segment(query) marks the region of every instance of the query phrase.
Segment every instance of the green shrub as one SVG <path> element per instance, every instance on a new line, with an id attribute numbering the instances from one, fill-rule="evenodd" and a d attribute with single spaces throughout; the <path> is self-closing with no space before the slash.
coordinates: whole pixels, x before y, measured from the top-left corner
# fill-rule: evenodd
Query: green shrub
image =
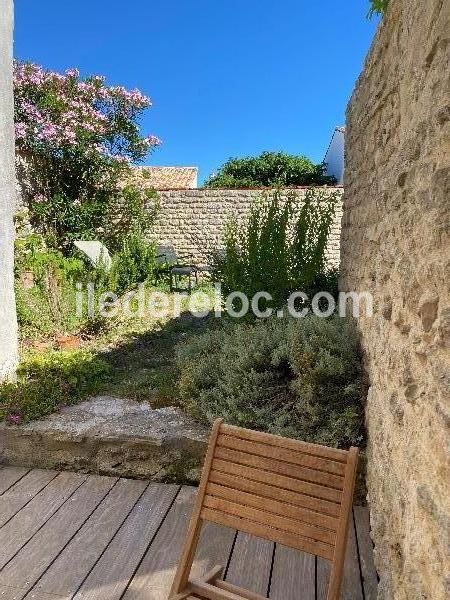
<path id="1" fill-rule="evenodd" d="M 363 407 L 364 389 L 357 335 L 351 322 L 337 317 L 326 319 L 312 316 L 302 319 L 272 318 L 250 323 L 227 322 L 220 328 L 195 337 L 178 347 L 176 355 L 180 395 L 187 410 L 194 416 L 204 422 L 210 423 L 217 417 L 223 417 L 228 423 L 337 447 L 347 447 L 352 444 L 361 445 L 363 438 Z"/>
<path id="2" fill-rule="evenodd" d="M 110 201 L 105 214 L 102 229 L 98 234 L 98 238 L 104 242 L 110 252 L 114 253 L 121 250 L 123 242 L 127 237 L 136 236 L 144 238 L 151 233 L 158 215 L 160 205 L 158 196 L 156 191 L 152 189 L 142 189 L 132 184 L 128 184 L 119 191 L 114 194 Z"/>
<path id="3" fill-rule="evenodd" d="M 76 330 L 80 325 L 80 320 L 76 314 L 76 295 L 75 283 L 83 280 L 86 272 L 85 262 L 76 258 L 64 257 L 61 252 L 47 249 L 40 235 L 32 235 L 16 241 L 15 262 L 15 287 L 17 312 L 21 338 L 39 338 L 62 332 L 68 333 Z M 21 276 L 25 272 L 32 272 L 35 284 L 29 288 L 22 284 Z"/>
<path id="4" fill-rule="evenodd" d="M 242 188 L 283 186 L 287 187 L 307 185 L 329 185 L 335 183 L 335 179 L 325 175 L 325 166 L 321 164 L 316 165 L 305 156 L 290 155 L 283 152 L 271 152 L 267 151 L 256 157 L 231 158 L 220 167 L 217 173 L 212 174 L 205 183 L 205 187 L 216 188 Z"/>
<path id="5" fill-rule="evenodd" d="M 231 216 L 226 225 L 224 233 L 224 251 L 213 255 L 211 262 L 213 279 L 222 283 L 223 291 L 226 295 L 235 291 L 243 292 L 250 298 L 260 291 L 268 292 L 273 297 L 272 308 L 281 308 L 293 291 L 301 290 L 307 293 L 321 279 L 327 279 L 327 269 L 325 259 L 325 252 L 339 194 L 338 192 L 329 192 L 319 188 L 310 188 L 301 200 L 294 192 L 289 192 L 286 196 L 279 190 L 257 196 L 252 203 L 247 217 L 240 224 L 235 216 Z"/>
<path id="6" fill-rule="evenodd" d="M 14 423 L 37 419 L 49 413 L 62 406 L 73 404 L 96 392 L 100 385 L 109 378 L 111 369 L 107 363 L 90 352 L 83 350 L 77 351 L 53 351 L 42 354 L 31 354 L 20 364 L 17 373 L 18 379 L 16 383 L 6 383 L 0 384 L 0 416 Z"/>
<path id="7" fill-rule="evenodd" d="M 115 255 L 112 266 L 110 275 L 111 289 L 117 293 L 121 294 L 138 284 L 143 282 L 152 277 L 156 267 L 155 254 L 155 245 L 144 240 L 139 234 L 129 235 L 123 242 L 121 250 Z"/>

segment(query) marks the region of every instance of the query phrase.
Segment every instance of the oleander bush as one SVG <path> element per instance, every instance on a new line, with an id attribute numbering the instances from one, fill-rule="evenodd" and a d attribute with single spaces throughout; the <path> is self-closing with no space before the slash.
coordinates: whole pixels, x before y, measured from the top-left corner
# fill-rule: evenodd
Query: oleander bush
<path id="1" fill-rule="evenodd" d="M 352 322 L 339 317 L 325 318 L 310 316 L 302 319 L 274 317 L 253 322 L 236 323 L 229 320 L 221 326 L 178 345 L 176 358 L 180 396 L 187 411 L 205 423 L 210 423 L 217 417 L 223 417 L 228 423 L 346 449 L 351 444 L 360 446 L 364 440 L 363 411 L 365 388 L 357 333 Z"/>
<path id="2" fill-rule="evenodd" d="M 151 100 L 138 90 L 127 90 L 123 87 L 107 85 L 104 77 L 96 75 L 81 78 L 78 69 L 70 69 L 63 73 L 52 72 L 32 63 L 15 62 L 14 70 L 15 124 L 17 165 L 23 199 L 29 210 L 30 221 L 34 229 L 45 236 L 48 245 L 69 254 L 75 239 L 99 239 L 116 250 L 118 235 L 132 233 L 137 225 L 142 228 L 146 215 L 151 219 L 152 208 L 147 212 L 147 193 L 130 184 L 124 187 L 123 183 L 129 178 L 131 164 L 142 161 L 160 142 L 154 135 L 142 136 L 140 121 L 145 110 L 151 106 Z"/>

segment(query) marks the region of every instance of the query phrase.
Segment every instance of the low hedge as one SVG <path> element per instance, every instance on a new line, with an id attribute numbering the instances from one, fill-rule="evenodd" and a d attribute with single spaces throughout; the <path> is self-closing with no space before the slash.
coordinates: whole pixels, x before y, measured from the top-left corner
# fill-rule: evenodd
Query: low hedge
<path id="1" fill-rule="evenodd" d="M 326 319 L 312 316 L 303 319 L 285 318 L 273 318 L 247 323 L 228 322 L 211 331 L 195 337 L 178 346 L 176 356 L 179 390 L 183 404 L 189 413 L 204 422 L 211 423 L 218 416 L 223 417 L 228 423 L 346 449 L 351 445 L 363 446 L 364 438 L 363 414 L 365 389 L 357 332 L 350 321 L 337 317 Z"/>

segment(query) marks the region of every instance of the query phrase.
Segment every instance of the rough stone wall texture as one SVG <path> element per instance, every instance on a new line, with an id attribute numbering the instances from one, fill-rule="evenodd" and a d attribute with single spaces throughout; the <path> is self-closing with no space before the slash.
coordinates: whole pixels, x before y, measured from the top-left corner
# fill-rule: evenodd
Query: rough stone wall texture
<path id="1" fill-rule="evenodd" d="M 375 297 L 375 315 L 359 320 L 370 383 L 366 415 L 368 431 L 368 493 L 377 566 L 380 575 L 379 598 L 387 600 L 443 600 L 450 597 L 450 470 L 449 451 L 450 403 L 450 231 L 449 168 L 450 145 L 449 64 L 450 0 L 391 0 L 349 104 L 347 113 L 345 189 L 341 244 L 341 290 L 369 290 Z"/>
<path id="2" fill-rule="evenodd" d="M 180 255 L 192 255 L 194 262 L 200 265 L 207 265 L 209 252 L 213 249 L 221 248 L 222 242 L 223 229 L 229 214 L 241 217 L 246 214 L 254 197 L 261 191 L 255 190 L 239 190 L 197 189 L 195 190 L 173 190 L 158 192 L 161 207 L 158 221 L 155 230 L 155 237 L 159 245 L 166 247 L 171 247 Z M 331 230 L 327 251 L 329 263 L 335 265 L 339 264 L 340 226 L 342 215 L 342 207 L 339 201 L 336 213 L 336 217 Z M 336 189 L 340 195 L 343 188 L 326 188 L 327 193 L 333 193 Z M 296 190 L 300 197 L 304 195 L 306 190 L 304 188 Z"/>

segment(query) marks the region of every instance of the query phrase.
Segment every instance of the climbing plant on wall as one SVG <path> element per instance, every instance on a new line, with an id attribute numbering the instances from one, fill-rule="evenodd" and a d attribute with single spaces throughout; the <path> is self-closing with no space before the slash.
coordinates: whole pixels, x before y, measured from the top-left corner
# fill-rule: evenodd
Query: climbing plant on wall
<path id="1" fill-rule="evenodd" d="M 389 1 L 390 0 L 371 0 L 371 7 L 369 11 L 369 17 L 373 16 L 373 14 L 382 14 L 386 11 Z"/>

